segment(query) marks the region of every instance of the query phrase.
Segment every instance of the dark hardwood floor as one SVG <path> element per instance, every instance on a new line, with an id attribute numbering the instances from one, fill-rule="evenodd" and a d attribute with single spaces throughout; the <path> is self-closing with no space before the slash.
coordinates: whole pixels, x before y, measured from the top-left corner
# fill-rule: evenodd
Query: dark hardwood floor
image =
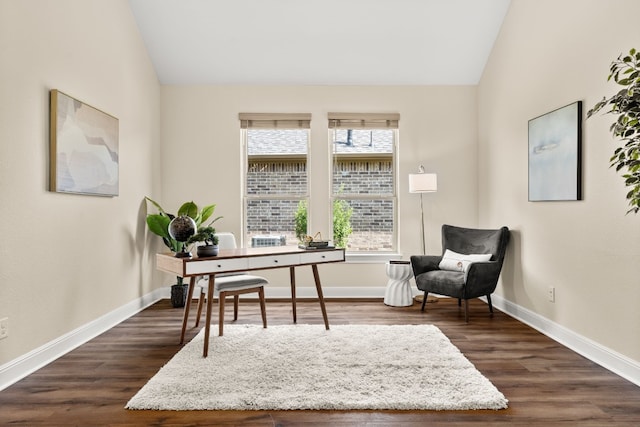
<path id="1" fill-rule="evenodd" d="M 91 426 L 95 425 L 126 426 L 242 425 L 255 426 L 351 426 L 355 425 L 384 426 L 466 425 L 625 426 L 640 425 L 640 388 L 580 356 L 525 325 L 498 311 L 491 317 L 486 305 L 478 299 L 470 302 L 470 323 L 465 324 L 462 310 L 458 308 L 455 300 L 442 299 L 422 313 L 418 304 L 405 308 L 387 307 L 380 301 L 327 301 L 329 321 L 333 324 L 436 324 L 467 357 L 510 400 L 507 410 L 457 411 L 130 411 L 123 408 L 126 402 L 178 351 L 182 309 L 172 309 L 167 299 L 159 302 L 10 387 L 0 392 L 0 425 L 57 426 Z M 291 323 L 290 303 L 270 300 L 266 305 L 269 325 Z M 323 320 L 317 302 L 304 301 L 298 303 L 298 323 L 322 324 Z M 257 301 L 241 302 L 239 322 L 261 324 Z M 198 331 L 192 328 L 188 330 L 187 339 L 191 339 Z"/>

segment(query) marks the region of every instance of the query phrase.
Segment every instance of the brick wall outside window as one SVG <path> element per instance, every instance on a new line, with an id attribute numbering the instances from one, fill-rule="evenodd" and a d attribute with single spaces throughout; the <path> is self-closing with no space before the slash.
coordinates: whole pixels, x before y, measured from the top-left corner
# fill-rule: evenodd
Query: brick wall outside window
<path id="1" fill-rule="evenodd" d="M 393 232 L 393 202 L 389 200 L 347 200 L 354 210 L 351 222 L 353 231 L 348 244 L 348 250 L 364 250 L 391 249 L 391 236 Z M 254 161 L 249 160 L 248 187 L 248 195 L 306 194 L 307 183 L 306 172 L 306 165 L 304 161 L 284 161 L 275 159 Z M 393 194 L 392 160 L 364 160 L 350 159 L 339 161 L 334 168 L 335 177 L 334 182 L 339 182 L 342 189 L 342 194 Z M 298 201 L 284 200 L 250 200 L 247 221 L 247 230 L 250 235 L 263 234 L 286 235 L 288 244 L 296 244 L 294 214 L 297 209 Z M 333 190 L 338 193 L 338 187 Z"/>

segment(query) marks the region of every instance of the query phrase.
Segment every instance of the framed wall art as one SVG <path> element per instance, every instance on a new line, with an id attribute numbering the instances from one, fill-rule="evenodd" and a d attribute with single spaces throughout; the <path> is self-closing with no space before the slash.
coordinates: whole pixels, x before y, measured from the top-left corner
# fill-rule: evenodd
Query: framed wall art
<path id="1" fill-rule="evenodd" d="M 582 107 L 582 100 L 573 103 L 532 119 L 528 123 L 528 189 L 529 201 L 570 201 L 582 199 L 581 137 Z"/>
<path id="2" fill-rule="evenodd" d="M 118 119 L 57 90 L 50 90 L 50 191 L 65 193 L 86 194 L 104 196 L 117 196 L 119 191 L 119 124 Z"/>

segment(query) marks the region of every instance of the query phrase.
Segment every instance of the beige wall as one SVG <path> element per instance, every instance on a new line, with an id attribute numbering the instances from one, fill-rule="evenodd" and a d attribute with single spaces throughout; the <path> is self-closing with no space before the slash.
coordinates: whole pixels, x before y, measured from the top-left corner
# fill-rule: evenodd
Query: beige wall
<path id="1" fill-rule="evenodd" d="M 401 113 L 399 156 L 400 251 L 405 258 L 421 251 L 419 195 L 408 193 L 408 174 L 424 164 L 427 170 L 438 173 L 439 193 L 425 195 L 425 219 L 427 223 L 428 249 L 440 253 L 440 226 L 445 222 L 475 227 L 477 219 L 476 87 L 411 87 L 273 86 L 162 86 L 162 112 L 163 180 L 162 199 L 166 209 L 177 209 L 181 202 L 192 199 L 201 204 L 217 202 L 217 214 L 225 217 L 215 225 L 218 230 L 228 230 L 240 235 L 242 205 L 241 146 L 238 112 L 311 112 L 310 189 L 313 204 L 310 209 L 310 229 L 329 236 L 329 149 L 327 127 L 327 112 L 397 112 Z M 344 264 L 322 266 L 321 274 L 324 286 L 384 287 L 388 279 L 384 271 L 384 261 L 373 264 Z M 288 285 L 287 271 L 266 272 L 275 285 Z M 299 273 L 299 282 L 303 285 L 311 285 L 311 274 Z"/>
<path id="2" fill-rule="evenodd" d="M 608 160 L 616 145 L 607 130 L 614 116 L 598 116 L 583 122 L 583 202 L 527 202 L 527 120 L 581 99 L 584 113 L 605 95 L 609 96 L 618 90 L 615 84 L 606 82 L 610 62 L 633 47 L 639 48 L 640 34 L 638 23 L 640 4 L 637 0 L 513 0 L 478 89 L 479 145 L 479 222 L 481 226 L 505 223 L 515 230 L 498 295 L 636 361 L 640 361 L 640 325 L 638 267 L 640 256 L 640 218 L 633 215 L 626 216 L 625 188 L 622 178 L 608 167 Z M 550 285 L 556 287 L 556 303 L 547 302 L 547 289 Z"/>
<path id="3" fill-rule="evenodd" d="M 0 0 L 0 219 L 0 318 L 9 317 L 9 338 L 0 341 L 0 365 L 51 341 L 151 291 L 153 265 L 148 259 L 142 198 L 159 187 L 159 85 L 126 0 L 60 0 L 54 1 Z M 112 198 L 57 194 L 48 191 L 49 90 L 55 88 L 119 118 L 120 174 L 120 196 Z"/>

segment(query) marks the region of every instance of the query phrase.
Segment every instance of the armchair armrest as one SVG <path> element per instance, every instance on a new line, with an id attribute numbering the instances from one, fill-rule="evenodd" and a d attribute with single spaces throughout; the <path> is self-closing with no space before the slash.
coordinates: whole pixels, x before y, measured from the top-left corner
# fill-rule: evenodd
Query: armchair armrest
<path id="1" fill-rule="evenodd" d="M 486 262 L 475 262 L 470 265 L 466 277 L 466 287 L 465 292 L 466 298 L 473 298 L 490 294 L 495 290 L 501 269 L 501 264 L 497 261 L 488 261 Z"/>
<path id="2" fill-rule="evenodd" d="M 438 266 L 443 257 L 441 256 L 423 255 L 415 255 L 410 257 L 412 268 L 415 276 L 429 271 L 438 270 L 439 268 Z"/>

